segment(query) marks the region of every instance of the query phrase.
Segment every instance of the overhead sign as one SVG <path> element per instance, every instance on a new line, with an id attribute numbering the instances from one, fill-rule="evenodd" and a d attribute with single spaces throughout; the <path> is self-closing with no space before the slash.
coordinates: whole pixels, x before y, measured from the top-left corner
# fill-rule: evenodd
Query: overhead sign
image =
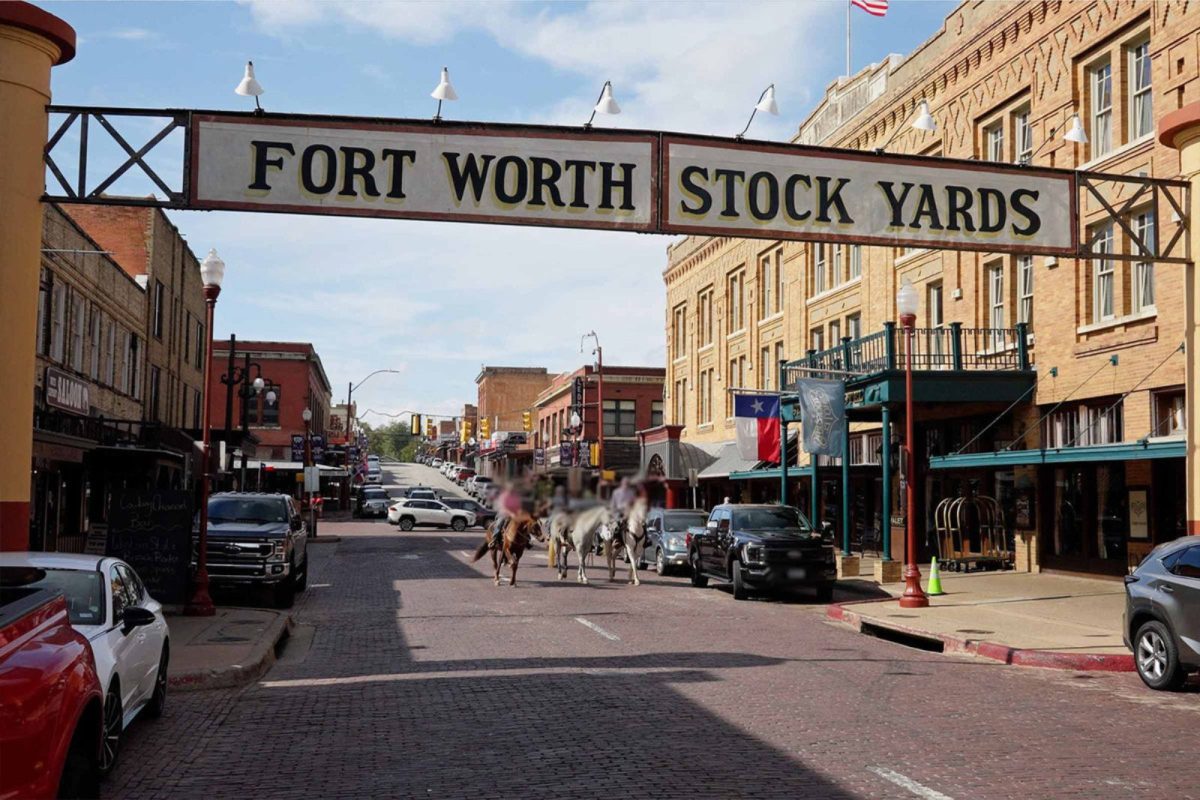
<path id="1" fill-rule="evenodd" d="M 650 134 L 612 135 L 487 125 L 314 121 L 211 115 L 193 116 L 190 203 L 193 208 L 252 210 L 598 228 L 616 228 L 650 231 L 656 228 L 657 137 Z"/>
<path id="2" fill-rule="evenodd" d="M 726 235 L 995 251 L 1027 251 L 1071 253 L 1076 250 L 1075 183 L 1070 173 L 982 162 L 969 165 L 932 158 L 900 157 L 782 145 L 717 141 L 666 134 L 664 138 L 664 232 Z"/>
<path id="3" fill-rule="evenodd" d="M 90 392 L 88 384 L 54 367 L 46 367 L 44 379 L 46 404 L 50 406 L 84 415 L 88 415 L 90 411 Z"/>
<path id="4" fill-rule="evenodd" d="M 596 130 L 559 127 L 267 115 L 193 113 L 189 128 L 187 202 L 189 208 L 385 217 L 835 242 L 858 244 L 1067 255 L 1078 252 L 1077 184 L 1074 172 L 979 161 L 954 160 L 651 132 Z"/>

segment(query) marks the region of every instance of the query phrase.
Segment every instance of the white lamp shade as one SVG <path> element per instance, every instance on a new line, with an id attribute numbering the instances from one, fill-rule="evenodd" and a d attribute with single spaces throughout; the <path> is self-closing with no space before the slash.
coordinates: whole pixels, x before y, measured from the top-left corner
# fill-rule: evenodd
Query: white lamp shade
<path id="1" fill-rule="evenodd" d="M 1068 141 L 1081 144 L 1085 144 L 1089 141 L 1083 126 L 1079 115 L 1075 114 L 1072 118 L 1069 129 L 1064 135 L 1064 139 Z"/>
<path id="2" fill-rule="evenodd" d="M 917 312 L 919 302 L 917 292 L 915 288 L 909 279 L 905 277 L 896 297 L 896 305 L 898 313 L 902 316 L 915 316 Z"/>
<path id="3" fill-rule="evenodd" d="M 263 378 L 258 377 L 254 379 L 252 384 L 255 392 L 260 393 L 265 386 L 265 382 Z"/>
<path id="4" fill-rule="evenodd" d="M 431 97 L 440 101 L 455 101 L 459 99 L 457 94 L 450 81 L 448 68 L 442 67 L 439 85 L 431 92 Z"/>
<path id="5" fill-rule="evenodd" d="M 578 413 L 573 413 L 570 420 L 572 427 L 579 427 L 581 423 L 581 419 Z"/>
<path id="6" fill-rule="evenodd" d="M 200 269 L 202 282 L 205 287 L 215 287 L 220 288 L 222 283 L 225 271 L 225 264 L 222 259 L 218 256 L 214 247 L 205 257 L 200 265 Z"/>
<path id="7" fill-rule="evenodd" d="M 611 82 L 606 82 L 602 90 L 601 97 L 594 110 L 598 113 L 613 115 L 620 114 L 621 110 L 613 96 Z"/>
<path id="8" fill-rule="evenodd" d="M 777 116 L 779 115 L 779 111 L 775 96 L 775 88 L 772 83 L 765 91 L 762 97 L 755 107 L 759 111 Z"/>
<path id="9" fill-rule="evenodd" d="M 937 130 L 937 125 L 935 120 L 930 113 L 927 101 L 921 101 L 918 108 L 918 115 L 911 125 L 914 129 L 933 132 Z"/>
<path id="10" fill-rule="evenodd" d="M 256 79 L 252 61 L 248 61 L 245 70 L 244 77 L 234 90 L 236 94 L 244 96 L 252 96 L 256 97 L 264 94 L 264 89 Z"/>
<path id="11" fill-rule="evenodd" d="M 269 390 L 266 395 L 266 400 L 269 405 L 274 405 L 277 399 L 277 393 L 273 390 Z"/>
<path id="12" fill-rule="evenodd" d="M 313 415 L 311 410 L 307 408 L 302 411 L 302 418 L 306 423 L 311 421 Z"/>

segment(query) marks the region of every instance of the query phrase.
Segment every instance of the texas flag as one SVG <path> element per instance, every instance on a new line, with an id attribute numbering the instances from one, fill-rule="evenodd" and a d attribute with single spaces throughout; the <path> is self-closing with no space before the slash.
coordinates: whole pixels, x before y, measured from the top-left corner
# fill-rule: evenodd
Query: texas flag
<path id="1" fill-rule="evenodd" d="M 734 409 L 736 421 L 736 439 L 739 455 L 746 460 L 768 461 L 777 462 L 779 457 L 780 441 L 779 397 L 759 394 L 739 394 L 734 396 Z"/>

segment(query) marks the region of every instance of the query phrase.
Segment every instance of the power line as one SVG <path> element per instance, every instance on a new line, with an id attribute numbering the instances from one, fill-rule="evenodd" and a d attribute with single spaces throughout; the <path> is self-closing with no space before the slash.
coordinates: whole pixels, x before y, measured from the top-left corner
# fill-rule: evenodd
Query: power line
<path id="1" fill-rule="evenodd" d="M 1000 452 L 1009 451 L 1032 430 L 1040 427 L 1042 423 L 1064 403 L 1107 366 L 1116 366 L 1119 358 L 1114 354 L 1104 361 L 1096 370 L 1053 406 L 1040 418 L 1033 425 L 1028 427 L 1015 439 L 1003 448 Z"/>

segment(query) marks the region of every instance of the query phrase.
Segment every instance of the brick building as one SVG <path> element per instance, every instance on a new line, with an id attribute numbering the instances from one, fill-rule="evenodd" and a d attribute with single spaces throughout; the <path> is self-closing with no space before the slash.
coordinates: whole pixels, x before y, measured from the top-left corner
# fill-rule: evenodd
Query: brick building
<path id="1" fill-rule="evenodd" d="M 475 437 L 478 443 L 476 467 L 479 473 L 496 479 L 513 477 L 532 467 L 533 447 L 531 438 L 524 430 L 524 413 L 533 411 L 537 397 L 551 380 L 545 368 L 483 366 L 476 380 L 478 395 L 476 407 L 477 419 Z"/>
<path id="2" fill-rule="evenodd" d="M 667 422 L 658 439 L 705 450 L 710 503 L 724 494 L 751 499 L 779 498 L 778 465 L 741 462 L 730 450 L 735 431 L 729 387 L 779 390 L 781 360 L 809 369 L 863 362 L 867 351 L 898 352 L 894 300 L 902 280 L 910 279 L 920 295 L 918 356 L 923 370 L 973 370 L 972 381 L 918 405 L 918 526 L 935 533 L 937 505 L 960 495 L 998 501 L 1018 568 L 1118 574 L 1154 544 L 1184 534 L 1184 358 L 1177 351 L 1184 334 L 1182 269 L 1149 260 L 1079 259 L 691 236 L 669 246 L 666 270 Z M 1154 140 L 1154 120 L 1200 97 L 1200 76 L 1194 42 L 1200 27 L 1200 9 L 1182 2 L 963 3 L 920 48 L 835 81 L 793 139 L 799 143 L 866 151 L 886 145 L 889 152 L 1018 163 L 1159 178 L 1179 177 L 1178 153 Z M 852 423 L 845 471 L 837 458 L 793 463 L 787 499 L 842 528 L 842 508 L 850 507 L 850 537 L 857 547 L 876 549 L 902 520 L 897 476 L 886 455 L 903 433 L 903 404 L 871 401 L 888 377 L 854 375 L 847 384 Z M 1081 204 L 1083 234 L 1111 253 L 1138 255 L 1123 227 L 1096 201 Z M 1179 221 L 1165 202 L 1154 205 L 1149 196 L 1123 220 L 1131 229 L 1168 241 Z M 936 132 L 916 130 L 909 124 L 922 100 L 939 124 Z M 1078 113 L 1089 141 L 1079 144 L 1063 137 Z M 664 478 L 679 482 L 682 457 Z"/>
<path id="3" fill-rule="evenodd" d="M 598 469 L 601 465 L 590 461 L 590 446 L 599 440 L 600 381 L 593 365 L 587 364 L 573 371 L 557 375 L 536 399 L 535 446 L 544 453 L 537 471 L 555 475 L 564 474 L 569 465 Z M 658 367 L 606 366 L 603 370 L 603 420 L 604 428 L 603 467 L 624 476 L 638 472 L 640 460 L 638 432 L 663 425 L 663 384 L 665 369 Z M 582 423 L 577 433 L 570 431 L 572 415 L 578 411 Z M 582 406 L 575 406 L 575 384 L 580 381 Z"/>

